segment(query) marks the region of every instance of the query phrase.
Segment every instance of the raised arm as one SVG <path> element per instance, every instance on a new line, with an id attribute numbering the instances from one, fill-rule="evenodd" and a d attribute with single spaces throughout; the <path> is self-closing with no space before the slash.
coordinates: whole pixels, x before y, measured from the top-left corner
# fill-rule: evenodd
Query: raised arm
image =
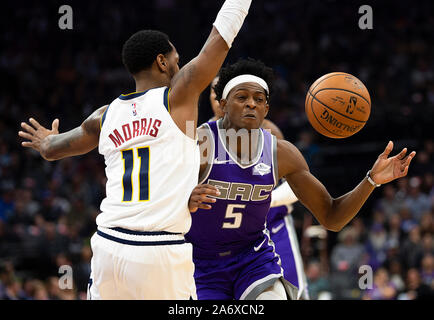
<path id="1" fill-rule="evenodd" d="M 172 80 L 169 101 L 171 115 L 175 122 L 182 131 L 186 133 L 186 125 L 187 121 L 194 122 L 190 125 L 195 129 L 197 125 L 198 107 L 198 102 L 201 92 L 206 88 L 216 75 L 223 63 L 233 42 L 241 27 L 248 12 L 252 0 L 226 0 L 218 14 L 210 34 L 205 44 L 199 54 L 179 71 Z"/>
<path id="2" fill-rule="evenodd" d="M 30 141 L 22 142 L 22 146 L 32 148 L 40 153 L 44 160 L 53 161 L 68 157 L 81 155 L 89 152 L 98 146 L 100 130 L 101 119 L 107 107 L 105 106 L 100 108 L 93 113 L 78 127 L 64 133 L 59 134 L 59 119 L 53 121 L 51 131 L 39 124 L 34 118 L 29 119 L 30 124 L 23 122 L 20 126 L 26 131 L 19 131 L 19 136 Z"/>
<path id="3" fill-rule="evenodd" d="M 384 152 L 380 155 L 370 171 L 371 183 L 366 176 L 353 190 L 342 196 L 337 198 L 331 197 L 327 190 L 321 182 L 310 173 L 307 163 L 297 148 L 289 142 L 282 140 L 278 140 L 278 154 L 279 176 L 285 176 L 288 183 L 301 203 L 305 206 L 326 229 L 338 232 L 348 223 L 353 219 L 373 191 L 375 187 L 372 183 L 379 184 L 384 184 L 404 176 L 407 174 L 410 163 L 416 153 L 412 152 L 406 157 L 407 149 L 403 149 L 398 155 L 392 157 L 388 157 L 393 148 L 393 143 L 389 142 Z"/>

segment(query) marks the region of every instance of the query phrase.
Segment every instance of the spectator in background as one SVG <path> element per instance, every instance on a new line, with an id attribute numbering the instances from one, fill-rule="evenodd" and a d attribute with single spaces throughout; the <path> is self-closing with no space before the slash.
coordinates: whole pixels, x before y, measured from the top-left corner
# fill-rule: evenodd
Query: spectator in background
<path id="1" fill-rule="evenodd" d="M 374 278 L 373 288 L 366 291 L 363 295 L 362 300 L 392 300 L 396 298 L 397 291 L 393 283 L 389 280 L 389 276 L 388 271 L 384 268 L 380 268 L 375 271 Z"/>
<path id="2" fill-rule="evenodd" d="M 399 213 L 401 220 L 401 228 L 404 233 L 404 237 L 405 235 L 406 237 L 413 227 L 417 225 L 417 223 L 413 218 L 412 216 L 409 208 L 405 206 L 403 206 L 400 211 Z"/>
<path id="3" fill-rule="evenodd" d="M 321 272 L 321 267 L 319 261 L 313 260 L 308 263 L 307 268 L 306 274 L 308 285 L 309 296 L 311 300 L 319 300 L 332 298 L 330 296 L 330 285 L 328 277 Z"/>
<path id="4" fill-rule="evenodd" d="M 407 270 L 411 268 L 417 268 L 420 266 L 420 262 L 423 255 L 423 248 L 421 242 L 420 227 L 416 225 L 410 230 L 408 237 L 404 242 L 401 248 L 400 254 L 403 262 L 404 268 Z"/>
<path id="5" fill-rule="evenodd" d="M 431 205 L 429 197 L 425 194 L 421 192 L 421 179 L 418 177 L 412 177 L 409 181 L 409 192 L 405 200 L 405 204 L 409 209 L 413 220 L 419 223 L 423 214 L 430 211 Z"/>
<path id="6" fill-rule="evenodd" d="M 430 254 L 434 254 L 434 241 L 433 234 L 427 232 L 422 235 L 421 245 L 422 247 L 422 255 Z"/>
<path id="7" fill-rule="evenodd" d="M 404 204 L 404 202 L 408 194 L 409 184 L 409 177 L 407 176 L 400 179 L 397 182 L 396 180 L 397 190 L 395 196 L 396 201 L 397 201 Z"/>
<path id="8" fill-rule="evenodd" d="M 388 242 L 394 241 L 394 242 L 400 244 L 403 239 L 404 236 L 401 227 L 401 218 L 399 214 L 393 214 L 393 215 L 389 217 L 386 227 L 387 227 L 388 235 Z"/>
<path id="9" fill-rule="evenodd" d="M 425 254 L 422 260 L 421 267 L 421 271 L 420 273 L 422 282 L 427 285 L 433 290 L 434 290 L 434 255 L 430 253 L 426 253 L 428 254 Z"/>
<path id="10" fill-rule="evenodd" d="M 427 233 L 434 234 L 434 220 L 433 213 L 431 212 L 428 212 L 424 213 L 421 219 L 420 224 L 421 233 Z"/>
<path id="11" fill-rule="evenodd" d="M 388 220 L 392 215 L 393 215 L 399 212 L 402 206 L 402 200 L 400 201 L 396 196 L 396 189 L 394 185 L 395 184 L 388 184 L 384 186 L 383 187 L 383 196 L 377 201 L 376 208 L 381 211 L 384 212 Z"/>
<path id="12" fill-rule="evenodd" d="M 74 275 L 74 284 L 79 296 L 80 300 L 85 300 L 86 298 L 88 284 L 88 280 L 90 275 L 91 267 L 91 261 L 92 253 L 91 249 L 89 245 L 84 245 L 81 250 L 81 257 L 77 264 L 73 265 Z"/>
<path id="13" fill-rule="evenodd" d="M 388 261 L 387 268 L 389 272 L 390 277 L 390 281 L 394 287 L 399 292 L 405 289 L 405 282 L 403 278 L 402 271 L 402 267 L 401 263 L 398 258 L 394 258 L 389 260 Z"/>
<path id="14" fill-rule="evenodd" d="M 360 289 L 358 287 L 358 270 L 361 265 L 365 264 L 366 260 L 366 252 L 363 245 L 358 241 L 358 237 L 356 232 L 352 226 L 347 226 L 338 234 L 339 243 L 332 249 L 330 265 L 331 263 L 331 288 L 334 299 L 359 299 L 361 295 Z"/>
<path id="15" fill-rule="evenodd" d="M 381 266 L 385 261 L 387 257 L 387 240 L 388 236 L 383 224 L 379 223 L 374 223 L 368 233 L 368 239 L 366 243 L 366 250 L 369 255 L 369 259 L 368 264 L 375 270 Z"/>
<path id="16" fill-rule="evenodd" d="M 410 268 L 407 273 L 406 283 L 407 285 L 405 290 L 398 295 L 398 300 L 430 300 L 434 299 L 434 292 L 428 285 L 424 284 L 421 280 L 421 276 L 416 268 Z"/>
<path id="17" fill-rule="evenodd" d="M 8 221 L 11 216 L 13 215 L 14 205 L 14 194 L 13 190 L 9 189 L 5 189 L 7 190 L 2 190 L 0 200 L 0 220 L 4 222 Z"/>

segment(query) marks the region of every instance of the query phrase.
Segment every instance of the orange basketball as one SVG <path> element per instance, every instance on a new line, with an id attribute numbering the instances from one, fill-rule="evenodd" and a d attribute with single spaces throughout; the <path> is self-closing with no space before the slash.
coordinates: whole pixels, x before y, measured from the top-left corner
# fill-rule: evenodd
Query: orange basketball
<path id="1" fill-rule="evenodd" d="M 309 121 L 315 130 L 321 134 L 331 138 L 340 139 L 352 136 L 363 128 L 369 118 L 371 109 L 371 102 L 369 92 L 363 83 L 358 79 L 352 75 L 340 72 L 336 72 L 327 74 L 315 81 L 308 91 L 305 103 L 305 110 Z"/>

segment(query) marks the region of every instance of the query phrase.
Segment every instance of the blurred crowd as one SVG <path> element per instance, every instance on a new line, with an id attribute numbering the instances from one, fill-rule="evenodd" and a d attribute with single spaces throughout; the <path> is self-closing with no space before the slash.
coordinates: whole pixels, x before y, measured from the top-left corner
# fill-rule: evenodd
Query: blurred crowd
<path id="1" fill-rule="evenodd" d="M 271 100 L 270 118 L 281 128 L 286 138 L 299 147 L 312 169 L 333 195 L 341 194 L 359 182 L 389 139 L 393 139 L 397 148 L 405 146 L 418 152 L 407 177 L 377 189 L 357 216 L 341 233 L 309 232 L 318 224 L 300 204 L 295 205 L 294 215 L 312 299 L 400 299 L 433 298 L 434 282 L 434 141 L 432 123 L 434 115 L 434 47 L 427 41 L 434 30 L 431 0 L 421 0 L 409 7 L 405 1 L 373 3 L 374 30 L 359 30 L 358 4 L 354 1 L 335 0 L 315 1 L 276 1 L 254 0 L 249 15 L 228 56 L 228 64 L 246 56 L 262 60 L 276 71 L 276 90 Z M 134 92 L 133 81 L 123 68 L 120 55 L 122 44 L 132 33 L 144 28 L 155 28 L 167 32 L 181 55 L 182 65 L 199 53 L 222 1 L 165 0 L 72 2 L 74 30 L 60 30 L 58 25 L 60 1 L 52 1 L 21 3 L 5 1 L 1 12 L 0 95 L 0 299 L 85 299 L 91 259 L 90 238 L 96 230 L 95 219 L 99 212 L 99 205 L 105 194 L 104 161 L 95 150 L 84 156 L 53 162 L 43 161 L 35 151 L 22 148 L 17 134 L 21 122 L 32 116 L 46 127 L 59 117 L 61 132 L 77 127 L 94 109 L 109 103 L 122 93 Z M 304 112 L 305 95 L 310 85 L 323 74 L 335 71 L 349 72 L 360 78 L 369 89 L 373 103 L 371 117 L 363 130 L 345 141 L 324 138 L 312 131 Z M 72 289 L 59 289 L 63 275 L 60 266 L 72 266 L 74 284 Z M 206 121 L 212 115 L 206 91 L 200 102 L 200 122 Z M 372 284 L 367 280 L 361 284 L 360 269 L 364 264 L 372 269 Z"/>

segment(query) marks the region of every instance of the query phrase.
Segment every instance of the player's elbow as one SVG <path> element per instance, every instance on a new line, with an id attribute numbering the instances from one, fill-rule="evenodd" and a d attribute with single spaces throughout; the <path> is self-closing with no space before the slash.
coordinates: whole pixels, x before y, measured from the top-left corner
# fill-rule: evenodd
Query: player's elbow
<path id="1" fill-rule="evenodd" d="M 48 161 L 54 161 L 58 160 L 55 155 L 55 153 L 49 150 L 47 150 L 41 149 L 40 153 L 43 159 L 44 159 Z"/>
<path id="2" fill-rule="evenodd" d="M 345 225 L 342 221 L 336 220 L 332 214 L 327 214 L 323 220 L 322 219 L 321 223 L 325 229 L 326 229 L 329 231 L 336 232 L 340 232 L 343 228 Z"/>
<path id="3" fill-rule="evenodd" d="M 60 159 L 57 153 L 53 149 L 48 147 L 46 144 L 42 144 L 40 149 L 40 153 L 42 158 L 48 161 L 55 161 Z"/>

